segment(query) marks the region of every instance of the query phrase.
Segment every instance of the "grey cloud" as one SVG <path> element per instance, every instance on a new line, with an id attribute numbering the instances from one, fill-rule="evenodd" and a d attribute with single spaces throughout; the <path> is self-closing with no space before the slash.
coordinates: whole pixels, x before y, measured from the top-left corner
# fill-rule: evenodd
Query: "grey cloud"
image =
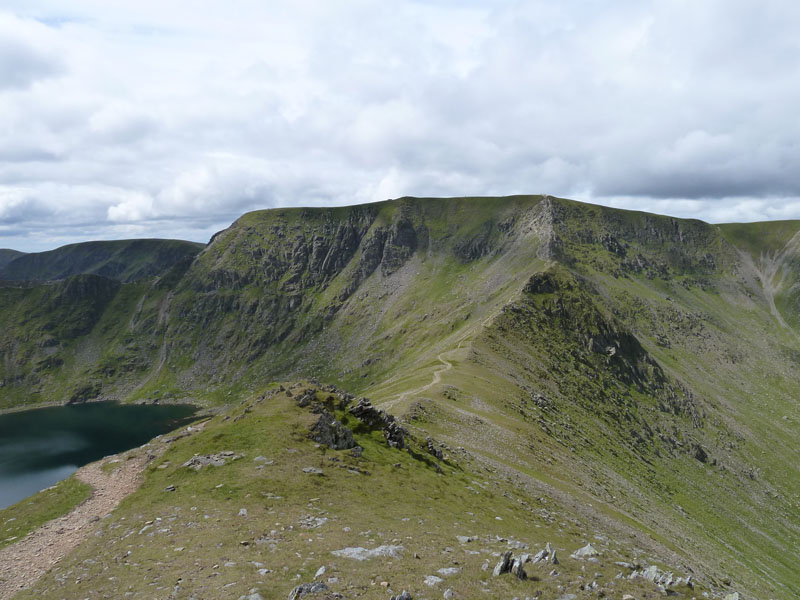
<path id="1" fill-rule="evenodd" d="M 57 161 L 59 157 L 54 153 L 38 147 L 25 147 L 24 145 L 19 147 L 8 147 L 0 148 L 0 162 L 20 163 L 43 162 Z"/>
<path id="2" fill-rule="evenodd" d="M 46 217 L 49 211 L 34 199 L 22 193 L 13 195 L 9 194 L 0 197 L 0 225 L 6 226 L 13 225 L 18 226 L 27 222 L 41 218 Z"/>
<path id="3" fill-rule="evenodd" d="M 29 41 L 12 37 L 9 32 L 0 30 L 0 90 L 25 89 L 37 81 L 55 76 L 63 73 L 65 68 L 63 63 L 59 57 L 43 51 L 35 46 Z"/>

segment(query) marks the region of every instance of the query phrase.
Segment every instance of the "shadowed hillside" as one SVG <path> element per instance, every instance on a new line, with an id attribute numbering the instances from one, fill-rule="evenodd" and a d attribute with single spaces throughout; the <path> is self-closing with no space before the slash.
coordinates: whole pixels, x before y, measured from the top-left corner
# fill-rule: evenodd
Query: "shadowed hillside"
<path id="1" fill-rule="evenodd" d="M 17 258 L 22 257 L 25 253 L 16 250 L 8 249 L 0 249 L 0 270 L 4 267 L 10 262 Z"/>
<path id="2" fill-rule="evenodd" d="M 80 274 L 93 274 L 124 282 L 129 282 L 152 277 L 177 263 L 194 257 L 203 248 L 203 244 L 174 240 L 137 239 L 135 240 L 86 242 L 64 246 L 54 250 L 27 254 L 23 253 L 9 254 L 17 251 L 0 251 L 0 279 L 16 281 L 47 281 L 58 280 Z"/>

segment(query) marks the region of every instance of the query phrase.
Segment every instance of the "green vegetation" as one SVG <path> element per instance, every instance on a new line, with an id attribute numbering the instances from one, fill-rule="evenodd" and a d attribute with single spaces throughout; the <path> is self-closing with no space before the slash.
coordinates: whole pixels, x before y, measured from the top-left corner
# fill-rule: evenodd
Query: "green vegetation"
<path id="1" fill-rule="evenodd" d="M 545 197 L 404 199 L 336 209 L 281 209 L 245 214 L 193 260 L 149 280 L 122 284 L 87 274 L 58 284 L 0 287 L 0 407 L 52 399 L 193 400 L 221 410 L 202 434 L 178 440 L 96 539 L 80 549 L 70 564 L 35 590 L 55 589 L 58 576 L 92 582 L 92 590 L 112 589 L 100 567 L 77 567 L 94 553 L 101 557 L 134 554 L 113 568 L 121 589 L 165 596 L 182 577 L 181 589 L 204 596 L 222 581 L 236 598 L 258 584 L 265 594 L 287 594 L 292 582 L 308 581 L 337 546 L 399 543 L 463 567 L 461 597 L 470 597 L 483 580 L 499 596 L 532 595 L 479 570 L 500 545 L 469 555 L 447 535 L 499 535 L 573 550 L 596 535 L 608 542 L 608 552 L 690 574 L 713 594 L 738 590 L 744 598 L 789 598 L 800 594 L 800 577 L 792 561 L 799 538 L 800 492 L 796 364 L 800 355 L 800 252 L 793 241 L 800 222 L 720 226 Z M 443 476 L 430 464 L 386 447 L 381 434 L 361 430 L 340 410 L 335 416 L 355 429 L 364 459 L 314 447 L 307 435 L 313 417 L 279 394 L 260 401 L 268 383 L 310 378 L 363 395 L 396 414 L 419 441 L 430 435 L 447 446 Z M 387 595 L 377 578 L 417 591 L 429 566 L 412 558 L 415 550 L 381 567 L 335 559 L 346 594 Z M 223 450 L 245 454 L 243 460 L 197 472 L 179 466 L 194 455 Z M 341 525 L 302 535 L 298 523 L 313 512 Z M 138 530 L 157 517 L 177 524 L 140 542 Z M 142 583 L 147 568 L 165 573 L 161 580 Z M 267 564 L 269 578 L 254 576 L 253 561 Z M 276 462 L 257 470 L 251 459 L 260 454 Z M 305 476 L 303 466 L 323 468 L 324 477 Z M 649 584 L 629 593 L 641 598 L 655 589 Z M 236 520 L 239 507 L 258 519 Z M 554 582 L 540 576 L 545 597 Z M 597 570 L 613 580 L 612 563 Z"/>
<path id="2" fill-rule="evenodd" d="M 416 598 L 432 593 L 423 580 L 433 574 L 444 580 L 433 588 L 439 596 L 448 587 L 461 597 L 508 597 L 541 594 L 553 596 L 563 584 L 569 592 L 579 592 L 585 563 L 568 555 L 589 541 L 603 553 L 598 562 L 590 564 L 593 577 L 609 593 L 645 596 L 654 586 L 641 580 L 613 580 L 620 569 L 614 562 L 637 560 L 625 545 L 585 535 L 588 525 L 551 503 L 535 499 L 525 501 L 511 483 L 482 469 L 468 453 L 450 451 L 443 461 L 435 461 L 416 439 L 410 441 L 414 452 L 389 447 L 379 431 L 369 429 L 343 410 L 334 410 L 334 415 L 352 428 L 364 455 L 356 458 L 347 450 L 333 450 L 309 440 L 309 429 L 319 417 L 296 403 L 310 389 L 307 383 L 288 387 L 288 393 L 257 394 L 225 416 L 208 421 L 201 432 L 179 440 L 149 468 L 145 484 L 99 527 L 97 534 L 20 598 L 75 597 L 88 594 L 157 597 L 170 593 L 187 597 L 238 597 L 255 589 L 265 598 L 285 597 L 297 583 L 312 581 L 321 565 L 326 567 L 325 576 L 317 578 L 347 597 L 386 597 L 407 588 Z M 549 541 L 560 554 L 559 577 L 549 575 L 553 565 L 527 565 L 531 580 L 521 581 L 512 576 L 493 577 L 483 562 L 495 567 L 497 553 L 510 548 L 517 554 L 541 549 Z M 335 555 L 334 551 L 357 547 L 372 549 L 382 546 L 399 546 L 394 556 L 360 560 Z M 227 451 L 235 454 L 223 465 L 196 469 L 182 465 L 193 458 Z M 317 390 L 316 399 L 331 408 L 338 403 L 338 394 Z M 455 569 L 456 575 L 440 575 L 439 569 Z M 321 470 L 321 475 L 302 471 L 310 466 Z"/>
<path id="3" fill-rule="evenodd" d="M 763 254 L 774 255 L 783 251 L 788 243 L 800 229 L 800 221 L 791 220 L 754 223 L 737 223 L 723 224 L 718 226 L 724 237 L 739 248 L 748 252 L 757 259 Z"/>
<path id="4" fill-rule="evenodd" d="M 88 498 L 91 492 L 91 487 L 72 476 L 47 489 L 41 491 L 28 498 L 0 511 L 0 549 L 21 539 L 44 523 L 64 515 Z"/>
<path id="5" fill-rule="evenodd" d="M 0 249 L 0 269 L 1 269 L 10 262 L 15 259 L 19 257 L 24 255 L 25 253 L 18 251 L 10 249 Z"/>

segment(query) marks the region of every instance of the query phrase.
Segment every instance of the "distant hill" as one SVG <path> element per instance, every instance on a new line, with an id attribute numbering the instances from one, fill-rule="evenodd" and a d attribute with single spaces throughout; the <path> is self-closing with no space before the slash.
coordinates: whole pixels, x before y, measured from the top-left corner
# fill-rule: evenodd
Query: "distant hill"
<path id="1" fill-rule="evenodd" d="M 23 252 L 11 249 L 0 249 L 0 270 L 4 267 L 10 262 L 26 254 Z"/>
<path id="2" fill-rule="evenodd" d="M 123 282 L 130 282 L 158 275 L 183 260 L 193 258 L 204 248 L 203 244 L 178 240 L 145 239 L 114 241 L 96 241 L 67 245 L 50 251 L 26 254 L 11 250 L 0 250 L 0 280 L 35 281 L 54 281 L 80 274 L 92 274 Z"/>

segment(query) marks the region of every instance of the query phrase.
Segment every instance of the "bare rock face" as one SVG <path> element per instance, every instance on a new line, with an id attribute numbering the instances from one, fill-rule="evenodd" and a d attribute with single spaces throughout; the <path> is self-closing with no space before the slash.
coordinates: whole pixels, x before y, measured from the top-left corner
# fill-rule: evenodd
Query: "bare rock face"
<path id="1" fill-rule="evenodd" d="M 393 224 L 387 233 L 383 253 L 381 264 L 381 270 L 384 276 L 387 276 L 398 269 L 409 259 L 416 249 L 418 244 L 417 233 L 412 222 L 405 217 L 401 217 Z"/>

